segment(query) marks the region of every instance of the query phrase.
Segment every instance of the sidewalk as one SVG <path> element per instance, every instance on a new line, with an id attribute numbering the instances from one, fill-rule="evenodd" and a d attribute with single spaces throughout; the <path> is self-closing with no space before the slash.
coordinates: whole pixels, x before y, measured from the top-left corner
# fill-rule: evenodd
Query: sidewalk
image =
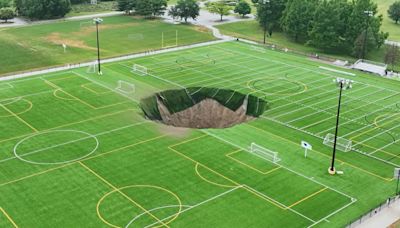
<path id="1" fill-rule="evenodd" d="M 393 204 L 388 207 L 383 209 L 375 214 L 375 215 L 368 219 L 363 221 L 362 223 L 352 227 L 363 228 L 383 228 L 388 227 L 393 224 L 399 220 L 400 220 L 400 200 L 397 201 L 397 202 Z"/>

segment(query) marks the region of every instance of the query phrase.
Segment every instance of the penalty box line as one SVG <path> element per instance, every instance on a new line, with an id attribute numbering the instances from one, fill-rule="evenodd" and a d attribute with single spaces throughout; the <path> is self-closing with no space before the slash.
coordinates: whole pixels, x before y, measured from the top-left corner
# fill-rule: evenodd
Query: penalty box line
<path id="1" fill-rule="evenodd" d="M 244 189 L 256 196 L 261 198 L 265 200 L 271 204 L 283 210 L 289 210 L 294 213 L 314 223 L 316 221 L 297 211 L 287 206 L 272 198 L 267 196 L 263 193 L 261 193 L 251 187 L 246 185 L 240 184 L 239 183 L 212 169 L 198 161 L 195 160 L 184 154 L 173 148 L 173 147 L 190 142 L 196 140 L 206 137 L 213 137 L 224 142 L 226 142 L 226 141 L 214 136 L 207 133 L 204 135 L 187 140 L 170 146 L 168 148 L 179 155 L 195 163 L 200 165 L 208 170 L 229 181 L 237 186 L 244 186 Z M 229 144 L 241 149 L 246 150 L 232 143 L 229 143 Z"/>

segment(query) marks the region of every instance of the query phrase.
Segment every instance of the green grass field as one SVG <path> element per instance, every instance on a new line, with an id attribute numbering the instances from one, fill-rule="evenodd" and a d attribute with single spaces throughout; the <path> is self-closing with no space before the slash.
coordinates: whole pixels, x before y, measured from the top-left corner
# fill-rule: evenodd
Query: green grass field
<path id="1" fill-rule="evenodd" d="M 336 168 L 345 171 L 343 175 L 330 176 L 327 171 L 330 164 L 331 148 L 323 145 L 321 137 L 333 130 L 338 91 L 331 80 L 341 75 L 320 69 L 321 63 L 289 54 L 268 50 L 260 52 L 243 43 L 229 42 L 220 44 L 107 64 L 103 66 L 103 77 L 88 73 L 85 68 L 22 79 L 0 82 L 0 162 L 0 227 L 159 227 L 341 227 L 376 206 L 394 193 L 393 167 L 400 164 L 398 141 L 400 132 L 399 109 L 400 83 L 356 72 L 354 89 L 344 92 L 340 136 L 353 140 L 355 150 L 350 152 L 338 152 Z M 227 129 L 189 130 L 174 129 L 143 119 L 136 101 L 157 91 L 190 86 L 204 86 L 232 89 L 262 97 L 271 103 L 271 108 L 259 119 Z M 253 142 L 279 153 L 280 162 L 272 163 L 249 153 L 248 147 Z M 135 93 L 130 94 L 117 91 L 119 80 L 135 85 Z M 149 75 L 143 76 L 132 72 L 132 64 L 139 64 L 149 68 Z M 300 140 L 307 140 L 314 147 L 305 159 Z M 177 64 L 177 58 L 187 58 L 186 64 Z"/>
<path id="2" fill-rule="evenodd" d="M 95 25 L 93 25 L 91 20 L 60 22 L 25 27 L 0 29 L 0 75 L 13 72 L 30 70 L 39 68 L 85 62 L 93 60 L 97 58 Z M 100 27 L 100 33 L 101 55 L 104 58 L 129 54 L 162 48 L 162 33 L 164 33 L 164 46 L 175 45 L 176 30 L 178 32 L 179 45 L 184 45 L 212 40 L 214 39 L 211 33 L 207 30 L 201 27 L 186 25 L 175 25 L 164 23 L 158 20 L 146 20 L 127 16 L 104 17 L 104 22 Z M 68 46 L 65 54 L 63 50 L 62 43 Z"/>

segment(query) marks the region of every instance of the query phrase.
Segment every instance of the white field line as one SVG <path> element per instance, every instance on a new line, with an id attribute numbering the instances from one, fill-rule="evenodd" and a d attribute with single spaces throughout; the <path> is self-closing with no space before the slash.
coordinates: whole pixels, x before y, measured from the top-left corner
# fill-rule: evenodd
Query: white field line
<path id="1" fill-rule="evenodd" d="M 337 98 L 336 96 L 332 96 L 325 99 L 323 99 L 317 102 L 313 103 L 312 103 L 311 107 L 314 107 L 319 104 L 327 102 L 327 101 L 336 100 Z M 306 109 L 305 107 L 300 107 L 300 108 L 292 110 L 293 111 L 283 113 L 274 117 L 274 118 L 278 118 L 283 116 L 291 114 L 298 111 Z M 302 116 L 299 118 L 298 119 L 301 119 L 307 117 L 311 115 L 316 114 L 322 111 L 326 111 L 336 106 L 330 106 L 330 107 L 322 109 L 319 110 L 321 111 L 316 112 L 306 115 Z M 367 89 L 367 87 L 362 87 L 351 91 L 354 93 L 360 91 L 364 89 Z M 351 103 L 352 101 L 353 100 L 348 100 L 350 101 L 343 102 L 343 104 Z M 290 121 L 296 121 L 297 119 L 294 119 Z M 368 94 L 364 96 L 363 97 L 370 95 Z M 332 92 L 334 91 L 330 91 L 328 92 Z M 298 101 L 297 101 L 295 102 L 300 102 Z M 318 108 L 317 106 L 316 108 Z"/>
<path id="2" fill-rule="evenodd" d="M 243 187 L 244 186 L 238 186 L 234 188 L 233 188 L 222 193 L 212 197 L 208 199 L 194 205 L 188 208 L 181 211 L 182 212 L 176 213 L 174 214 L 164 218 L 159 221 L 156 222 L 146 226 L 143 228 L 147 228 L 152 227 L 157 224 L 171 218 L 177 216 L 175 215 L 179 215 L 192 209 L 200 206 L 204 204 L 219 198 L 236 190 Z"/>
<path id="3" fill-rule="evenodd" d="M 72 140 L 62 143 L 39 149 L 25 153 L 26 154 L 19 155 L 19 157 L 23 157 L 34 154 L 44 151 L 73 143 L 82 141 L 95 137 L 100 136 L 125 129 L 135 126 L 147 123 L 151 123 L 148 121 L 144 121 L 142 122 L 141 122 L 129 125 L 111 130 L 102 132 L 97 134 L 92 135 L 74 140 Z M 11 160 L 16 159 L 18 158 L 14 156 L 12 157 L 1 160 L 0 159 L 0 163 L 2 163 Z M 51 132 L 51 129 L 50 131 L 47 132 Z M 46 132 L 48 131 L 43 131 Z"/>
<path id="4" fill-rule="evenodd" d="M 345 122 L 341 123 L 342 126 L 353 122 L 359 123 L 358 122 L 357 120 L 363 119 L 366 116 L 373 115 L 373 114 L 381 112 L 382 110 L 389 109 L 395 110 L 395 109 L 390 107 L 390 106 L 394 106 L 397 104 L 391 104 L 389 105 L 384 106 L 381 108 L 377 109 L 372 112 L 366 113 L 366 114 L 361 116 Z M 333 127 L 329 128 L 320 132 L 319 132 L 315 134 L 320 135 L 326 132 L 328 132 L 334 129 L 336 127 Z M 372 104 L 374 103 L 367 103 L 367 105 Z M 371 125 L 366 125 L 369 126 Z"/>
<path id="5" fill-rule="evenodd" d="M 372 152 L 369 153 L 369 155 L 373 155 L 375 153 L 385 149 L 386 148 L 398 142 L 399 142 L 400 139 L 397 139 L 392 142 L 381 147 L 377 149 Z M 400 127 L 400 125 L 399 125 L 396 127 Z"/>
<path id="6" fill-rule="evenodd" d="M 352 146 L 356 146 L 371 139 L 376 138 L 381 135 L 386 133 L 391 132 L 391 130 L 395 129 L 400 127 L 400 124 L 399 124 L 397 125 L 396 125 L 379 133 L 377 134 L 372 135 L 374 136 L 368 137 L 368 138 L 358 142 Z"/>
<path id="7" fill-rule="evenodd" d="M 303 130 L 294 126 L 290 125 L 275 119 L 263 116 L 260 118 L 263 118 L 268 120 L 279 124 L 287 127 L 304 133 L 314 137 L 318 138 L 322 140 L 325 138 L 323 137 L 315 134 L 306 130 Z M 368 155 L 368 154 L 360 150 L 356 149 L 353 148 L 352 150 L 361 154 L 377 160 L 382 162 L 396 167 L 400 165 L 398 164 L 397 164 L 372 155 Z"/>
<path id="8" fill-rule="evenodd" d="M 11 89 L 15 87 L 11 84 L 11 83 L 5 82 L 7 83 L 0 83 L 0 84 L 0 90 Z M 2 88 L 1 86 L 3 85 L 7 85 L 9 87 L 7 88 Z"/>
<path id="9" fill-rule="evenodd" d="M 346 208 L 350 206 L 356 202 L 358 201 L 356 199 L 352 199 L 352 201 L 346 205 L 342 207 L 328 215 L 321 219 L 316 222 L 308 227 L 308 228 L 313 227 L 321 222 L 326 220 L 330 217 L 338 213 Z"/>
<path id="10" fill-rule="evenodd" d="M 370 125 L 366 125 L 363 127 L 351 132 L 344 135 L 341 137 L 346 137 L 357 132 L 359 132 L 365 129 L 365 128 L 372 127 L 372 128 L 382 130 L 379 128 L 374 127 L 374 125 L 372 124 L 368 124 Z M 393 115 L 388 116 L 382 119 L 381 120 L 383 121 L 388 119 L 396 115 L 397 114 L 393 114 Z M 396 133 L 393 134 L 397 135 Z"/>
<path id="11" fill-rule="evenodd" d="M 357 76 L 353 73 L 345 72 L 346 71 L 337 70 L 335 69 L 322 66 L 319 66 L 319 68 L 325 70 L 337 73 L 346 75 L 351 76 Z"/>
<path id="12" fill-rule="evenodd" d="M 185 205 L 168 205 L 166 206 L 162 206 L 158 207 L 148 210 L 148 212 L 151 212 L 156 211 L 161 209 L 170 208 L 178 208 L 180 207 L 185 208 L 189 208 L 193 206 Z M 131 224 L 142 216 L 148 213 L 146 212 L 142 212 L 142 213 L 134 217 L 125 227 L 126 228 L 128 228 Z M 176 216 L 176 213 L 175 214 Z"/>
<path id="13" fill-rule="evenodd" d="M 387 98 L 385 97 L 380 99 L 379 99 L 373 102 L 374 103 L 370 102 L 364 102 L 365 104 L 361 106 L 358 106 L 357 109 L 361 109 L 360 108 L 368 106 L 375 103 L 376 102 L 380 102 L 378 101 L 384 100 Z M 309 125 L 303 127 L 300 129 L 305 129 L 318 124 L 324 122 L 328 120 L 326 119 L 322 120 L 321 120 Z M 350 110 L 342 112 L 341 111 L 341 115 L 348 113 L 353 111 L 354 110 Z M 375 93 L 381 92 L 382 91 L 379 91 Z"/>
<path id="14" fill-rule="evenodd" d="M 331 106 L 326 108 L 324 108 L 319 111 L 305 115 L 295 119 L 293 119 L 286 123 L 291 123 L 306 118 L 315 114 L 317 114 L 323 111 L 327 111 L 331 109 L 335 109 L 336 105 Z M 311 104 L 314 108 L 315 104 L 318 104 L 332 100 L 336 100 L 338 98 L 336 97 L 332 97 L 329 99 L 323 100 L 319 102 Z M 378 91 L 376 92 L 375 92 L 361 96 L 356 98 L 359 99 L 370 96 L 377 93 Z M 349 100 L 342 103 L 342 105 L 349 104 L 349 103 L 353 103 L 355 99 L 349 99 Z M 358 90 L 353 90 L 356 92 L 360 91 L 367 88 L 368 87 L 364 87 Z M 303 107 L 302 109 L 304 109 Z M 341 114 L 343 114 L 342 112 Z"/>
<path id="15" fill-rule="evenodd" d="M 315 178 L 308 177 L 283 165 L 279 163 L 273 163 L 276 165 L 289 171 L 293 173 L 317 184 L 327 188 L 340 194 L 352 200 L 355 200 L 355 198 L 348 195 L 342 192 L 331 187 L 316 180 L 315 179 Z M 221 137 L 214 134 L 206 130 L 201 130 L 205 133 L 209 135 L 226 143 L 243 150 L 248 152 L 248 148 L 245 148 L 232 142 L 228 141 Z"/>
<path id="16" fill-rule="evenodd" d="M 19 98 L 24 99 L 22 98 L 26 98 L 32 96 L 40 95 L 52 92 L 55 90 L 53 88 L 52 90 L 48 90 L 40 92 L 28 94 L 20 96 L 16 96 Z M 0 104 L 1 103 L 8 100 L 15 98 L 17 97 L 11 97 L 12 98 L 7 98 L 0 100 Z"/>
<path id="17" fill-rule="evenodd" d="M 101 60 L 101 63 L 108 63 L 134 59 L 152 55 L 171 52 L 175 51 L 184 50 L 197 47 L 202 47 L 220 43 L 229 42 L 229 40 L 213 40 L 215 41 L 210 41 L 196 44 L 192 44 L 173 48 L 147 52 L 129 55 Z M 78 64 L 69 64 L 65 66 L 48 68 L 49 69 L 40 70 L 31 72 L 27 72 L 8 76 L 2 77 L 1 76 L 0 81 L 5 81 L 17 79 L 24 78 L 45 74 L 59 72 L 66 73 L 62 71 L 71 70 L 89 66 L 94 62 L 92 61 L 84 63 Z"/>
<path id="18" fill-rule="evenodd" d="M 316 221 L 310 218 L 295 210 L 287 206 L 286 206 L 279 202 L 254 189 L 246 185 L 244 185 L 244 187 L 250 189 L 250 191 L 256 192 L 258 194 L 263 197 L 276 203 L 280 205 L 286 209 L 306 219 L 314 223 L 316 222 Z"/>
<path id="19" fill-rule="evenodd" d="M 281 61 L 276 60 L 272 60 L 267 58 L 254 55 L 251 55 L 241 51 L 229 50 L 226 49 L 221 47 L 216 46 L 215 48 L 236 53 L 236 54 L 245 55 L 250 57 L 254 59 L 255 58 L 265 61 L 273 62 L 286 65 L 294 68 L 301 69 L 305 70 L 309 72 L 313 72 L 318 74 L 322 74 L 323 75 L 328 76 L 334 79 L 338 77 L 334 76 L 333 76 L 330 74 L 325 73 L 320 71 L 314 70 L 307 68 L 305 68 L 299 65 L 295 65 L 286 63 Z M 371 85 L 361 82 L 357 82 L 360 84 L 368 85 L 375 88 L 382 89 L 396 93 L 398 93 L 398 91 L 394 91 L 394 90 L 381 87 L 375 85 Z"/>

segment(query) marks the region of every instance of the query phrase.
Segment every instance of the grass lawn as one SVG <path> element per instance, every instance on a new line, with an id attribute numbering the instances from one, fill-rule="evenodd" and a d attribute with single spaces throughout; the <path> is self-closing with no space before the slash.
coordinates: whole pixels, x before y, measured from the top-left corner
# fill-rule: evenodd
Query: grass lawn
<path id="1" fill-rule="evenodd" d="M 25 27 L 2 29 L 0 31 L 0 69 L 0 75 L 8 73 L 58 65 L 64 65 L 70 63 L 77 63 L 97 59 L 95 27 L 90 20 L 84 20 L 82 21 L 75 21 L 61 22 Z M 103 58 L 110 57 L 156 49 L 160 49 L 162 45 L 161 38 L 164 31 L 164 45 L 166 46 L 175 44 L 176 31 L 178 31 L 178 45 L 183 45 L 200 42 L 208 41 L 214 39 L 211 33 L 203 28 L 189 25 L 175 25 L 164 23 L 158 20 L 147 20 L 126 16 L 104 17 L 104 23 L 100 25 L 100 32 L 101 54 Z M 68 46 L 66 53 L 64 53 L 62 46 L 63 43 Z"/>
<path id="2" fill-rule="evenodd" d="M 378 7 L 379 13 L 383 15 L 383 19 L 382 30 L 386 32 L 389 32 L 389 40 L 398 41 L 400 41 L 400 25 L 394 23 L 394 21 L 389 18 L 387 14 L 387 10 L 390 8 L 388 7 L 396 1 L 394 0 L 375 0 L 375 1 L 378 5 Z"/>
<path id="3" fill-rule="evenodd" d="M 270 50 L 260 52 L 241 42 L 229 42 L 221 44 L 145 57 L 128 61 L 103 64 L 103 77 L 87 73 L 85 68 L 22 79 L 0 82 L 0 127 L 5 130 L 0 133 L 0 227 L 87 227 L 131 227 L 136 226 L 193 227 L 342 227 L 379 204 L 394 193 L 393 167 L 400 164 L 398 139 L 400 135 L 400 122 L 398 117 L 399 83 L 356 72 L 354 89 L 344 92 L 340 136 L 353 141 L 353 151 L 347 153 L 338 151 L 336 169 L 344 171 L 343 175 L 330 176 L 327 171 L 330 164 L 331 148 L 323 145 L 322 138 L 333 131 L 338 90 L 332 83 L 332 78 L 343 75 L 319 69 L 321 64 L 302 57 Z M 167 89 L 191 86 L 202 86 L 232 89 L 245 94 L 249 93 L 262 97 L 271 103 L 271 108 L 259 119 L 227 129 L 180 130 L 169 128 L 143 118 L 136 102 L 151 93 Z M 252 142 L 279 153 L 280 162 L 272 163 L 249 153 L 248 148 Z M 135 85 L 135 94 L 115 90 L 120 80 Z M 139 64 L 148 68 L 150 74 L 146 77 L 132 72 L 132 64 Z M 314 147 L 305 159 L 300 140 L 307 140 Z M 189 67 L 176 61 L 179 57 L 194 61 Z"/>

